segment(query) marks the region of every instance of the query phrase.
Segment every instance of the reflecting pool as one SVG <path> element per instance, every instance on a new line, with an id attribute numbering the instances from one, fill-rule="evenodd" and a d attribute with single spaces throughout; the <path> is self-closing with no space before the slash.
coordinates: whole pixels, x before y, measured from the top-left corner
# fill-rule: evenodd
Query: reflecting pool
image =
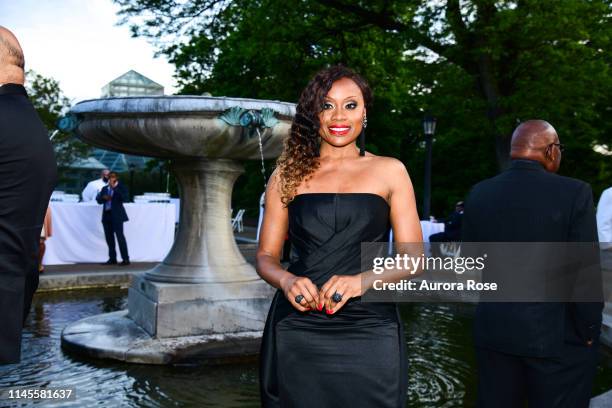
<path id="1" fill-rule="evenodd" d="M 115 362 L 83 359 L 63 352 L 60 347 L 60 331 L 69 323 L 91 315 L 124 309 L 127 305 L 127 290 L 113 289 L 83 291 L 65 291 L 36 294 L 24 333 L 22 363 L 16 365 L 0 366 L 0 387 L 49 388 L 76 387 L 76 401 L 53 404 L 45 401 L 44 406 L 153 407 L 259 407 L 259 399 L 257 362 L 252 361 L 237 365 L 215 366 L 192 365 L 170 366 L 151 366 L 126 364 Z M 474 407 L 476 388 L 475 361 L 471 338 L 471 322 L 472 306 L 457 304 L 404 304 L 401 308 L 408 348 L 410 385 L 408 407 Z M 593 395 L 598 395 L 612 388 L 612 355 L 602 351 Z M 0 406 L 12 406 L 5 401 L 0 401 Z"/>

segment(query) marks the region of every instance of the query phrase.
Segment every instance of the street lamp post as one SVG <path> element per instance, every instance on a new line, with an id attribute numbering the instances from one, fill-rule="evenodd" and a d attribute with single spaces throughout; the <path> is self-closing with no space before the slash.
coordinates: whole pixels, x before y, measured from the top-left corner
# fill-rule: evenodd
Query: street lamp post
<path id="1" fill-rule="evenodd" d="M 426 153 L 425 168 L 423 202 L 423 218 L 428 221 L 430 217 L 431 191 L 431 178 L 432 156 L 432 142 L 436 127 L 436 118 L 426 114 L 422 121 L 425 138 L 426 148 Z"/>

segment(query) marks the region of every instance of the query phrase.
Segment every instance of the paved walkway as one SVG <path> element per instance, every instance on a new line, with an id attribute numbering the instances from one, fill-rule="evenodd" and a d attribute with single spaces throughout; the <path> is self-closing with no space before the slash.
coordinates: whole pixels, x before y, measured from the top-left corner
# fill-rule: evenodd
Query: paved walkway
<path id="1" fill-rule="evenodd" d="M 99 287 L 128 287 L 132 277 L 137 274 L 143 273 L 155 267 L 158 263 L 133 263 L 129 266 L 113 265 L 87 264 L 79 264 L 47 266 L 44 273 L 40 275 L 40 279 L 38 291 L 62 290 L 71 289 L 79 289 Z M 257 246 L 256 244 L 238 244 L 239 249 L 247 262 L 254 265 Z"/>
<path id="2" fill-rule="evenodd" d="M 83 264 L 55 265 L 45 266 L 45 272 L 41 274 L 38 291 L 43 291 L 105 287 L 129 287 L 132 276 L 148 271 L 159 263 L 133 263 L 129 266 L 113 265 L 102 265 L 98 263 Z M 235 234 L 238 247 L 246 261 L 254 265 L 257 246 L 256 241 L 256 227 L 244 226 L 244 231 Z"/>

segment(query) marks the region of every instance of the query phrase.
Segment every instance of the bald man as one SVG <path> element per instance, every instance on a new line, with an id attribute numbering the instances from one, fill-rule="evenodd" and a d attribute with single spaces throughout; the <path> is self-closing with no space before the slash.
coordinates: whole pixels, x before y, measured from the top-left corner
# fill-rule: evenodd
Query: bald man
<path id="1" fill-rule="evenodd" d="M 587 264 L 593 280 L 588 282 L 594 288 L 592 302 L 572 303 L 563 301 L 532 303 L 479 303 L 473 324 L 479 373 L 478 406 L 497 408 L 533 407 L 572 408 L 588 407 L 596 368 L 598 340 L 601 326 L 603 303 L 599 302 L 600 278 L 599 253 L 594 245 L 581 245 L 590 251 L 577 256 L 560 252 L 551 245 L 541 247 L 536 257 L 526 255 L 524 274 L 516 268 L 505 272 L 516 282 L 527 274 L 531 279 L 535 269 L 546 279 L 547 290 L 567 276 L 579 276 L 576 271 L 584 268 L 557 261 L 562 257 Z M 547 121 L 531 120 L 518 125 L 511 138 L 511 167 L 497 176 L 474 185 L 465 203 L 462 238 L 464 242 L 532 243 L 573 242 L 597 243 L 597 232 L 591 187 L 585 182 L 554 174 L 559 170 L 563 148 L 555 130 Z M 513 265 L 517 262 L 500 262 L 490 269 L 493 276 L 506 265 Z M 573 283 L 563 288 L 571 287 L 568 293 L 575 293 L 577 286 Z M 518 292 L 525 293 L 532 288 L 519 286 Z M 505 244 L 503 253 L 510 251 L 511 245 Z M 535 248 L 530 244 L 522 248 Z"/>
<path id="2" fill-rule="evenodd" d="M 0 329 L 0 364 L 19 363 L 21 348 L 21 332 L 31 304 L 32 297 L 38 285 L 38 242 L 46 210 L 57 176 L 56 162 L 47 131 L 29 100 L 24 85 L 24 57 L 18 40 L 7 28 L 0 26 Z"/>

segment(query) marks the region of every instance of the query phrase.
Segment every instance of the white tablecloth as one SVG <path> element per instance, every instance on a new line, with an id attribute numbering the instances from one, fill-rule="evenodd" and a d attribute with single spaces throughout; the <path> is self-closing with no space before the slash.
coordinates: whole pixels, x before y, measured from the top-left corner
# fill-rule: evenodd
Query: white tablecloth
<path id="1" fill-rule="evenodd" d="M 429 221 L 420 221 L 422 232 L 423 238 L 423 242 L 429 242 L 429 236 L 436 233 L 444 231 L 445 227 L 445 223 L 433 223 Z M 393 234 L 393 230 L 391 228 L 388 241 L 389 245 L 389 255 L 391 255 L 393 246 L 392 244 L 394 240 Z M 426 255 L 431 257 L 431 247 L 426 246 Z"/>
<path id="2" fill-rule="evenodd" d="M 603 191 L 597 206 L 597 220 L 599 240 L 601 244 L 601 249 L 607 249 L 612 248 L 612 187 Z"/>
<path id="3" fill-rule="evenodd" d="M 90 203 L 71 203 L 51 202 L 52 216 L 52 230 L 53 234 L 46 242 L 46 251 L 42 264 L 49 265 L 80 263 L 96 263 L 105 262 L 108 258 L 108 249 L 105 239 L 101 219 L 102 205 Z M 163 260 L 172 246 L 174 240 L 175 222 L 175 205 L 171 203 L 157 203 L 141 204 L 129 203 L 124 205 L 130 220 L 124 224 L 124 232 L 127 243 L 131 262 L 158 262 Z M 120 253 L 117 245 L 117 253 L 120 261 Z"/>
<path id="4" fill-rule="evenodd" d="M 175 207 L 175 222 L 177 223 L 179 222 L 180 214 L 180 199 L 176 198 L 171 198 L 170 201 Z"/>
<path id="5" fill-rule="evenodd" d="M 442 223 L 435 223 L 428 221 L 420 221 L 423 235 L 423 242 L 429 242 L 429 237 L 434 234 L 444 232 L 445 228 L 445 224 L 441 222 Z"/>
<path id="6" fill-rule="evenodd" d="M 429 236 L 436 233 L 443 232 L 445 228 L 445 223 L 433 223 L 429 221 L 420 221 L 422 232 L 423 238 L 423 242 L 429 242 Z M 393 242 L 393 230 L 391 230 L 389 236 L 389 243 Z"/>

